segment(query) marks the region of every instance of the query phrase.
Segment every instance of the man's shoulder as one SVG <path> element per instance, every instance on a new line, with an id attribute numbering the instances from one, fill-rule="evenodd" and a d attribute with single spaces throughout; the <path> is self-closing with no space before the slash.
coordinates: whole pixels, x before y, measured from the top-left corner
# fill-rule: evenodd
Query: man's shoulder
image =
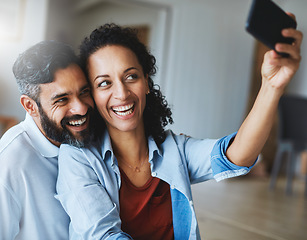
<path id="1" fill-rule="evenodd" d="M 11 158 L 15 156 L 21 158 L 29 152 L 30 152 L 34 150 L 31 144 L 31 141 L 25 129 L 24 128 L 22 123 L 19 123 L 19 124 L 11 128 L 1 137 L 0 142 L 0 162 L 3 157 L 8 155 Z"/>

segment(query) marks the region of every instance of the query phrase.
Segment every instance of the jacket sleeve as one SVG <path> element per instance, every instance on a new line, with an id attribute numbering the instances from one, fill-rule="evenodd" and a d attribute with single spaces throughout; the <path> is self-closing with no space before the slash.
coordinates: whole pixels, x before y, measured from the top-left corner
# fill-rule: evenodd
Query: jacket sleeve
<path id="1" fill-rule="evenodd" d="M 105 188 L 104 183 L 101 183 L 96 173 L 87 159 L 81 150 L 65 144 L 60 150 L 59 161 L 59 172 L 57 184 L 57 193 L 56 197 L 61 203 L 63 207 L 70 217 L 71 219 L 71 228 L 74 232 L 73 236 L 80 236 L 77 238 L 72 239 L 110 239 L 132 239 L 129 235 L 121 231 L 121 223 L 119 213 L 119 208 L 110 197 Z"/>
<path id="2" fill-rule="evenodd" d="M 195 183 L 205 181 L 213 178 L 217 181 L 220 181 L 224 179 L 238 176 L 242 175 L 247 174 L 254 165 L 250 167 L 237 166 L 227 159 L 226 152 L 227 149 L 236 135 L 236 133 L 234 133 L 217 140 L 213 139 L 197 139 L 185 136 L 176 136 L 177 143 L 180 142 L 179 138 L 185 138 L 184 143 L 184 155 L 187 162 L 187 166 L 191 183 Z"/>
<path id="3" fill-rule="evenodd" d="M 244 175 L 248 173 L 255 164 L 257 160 L 256 158 L 255 161 L 253 165 L 249 167 L 239 166 L 236 165 L 227 159 L 226 152 L 227 149 L 230 145 L 236 135 L 236 133 L 232 134 L 224 137 L 218 140 L 216 144 L 214 146 L 211 153 L 211 162 L 213 174 L 216 181 L 220 181 L 229 178 Z"/>

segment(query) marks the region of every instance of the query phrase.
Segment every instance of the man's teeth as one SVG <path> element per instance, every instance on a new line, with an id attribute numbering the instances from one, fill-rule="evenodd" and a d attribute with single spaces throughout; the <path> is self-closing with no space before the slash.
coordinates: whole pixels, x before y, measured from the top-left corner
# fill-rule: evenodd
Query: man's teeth
<path id="1" fill-rule="evenodd" d="M 113 111 L 117 114 L 121 116 L 125 116 L 132 113 L 133 111 L 134 104 L 128 104 L 130 105 L 115 107 L 113 107 Z"/>
<path id="2" fill-rule="evenodd" d="M 71 121 L 68 123 L 73 126 L 79 126 L 83 124 L 86 120 L 86 117 L 83 118 L 79 120 Z"/>

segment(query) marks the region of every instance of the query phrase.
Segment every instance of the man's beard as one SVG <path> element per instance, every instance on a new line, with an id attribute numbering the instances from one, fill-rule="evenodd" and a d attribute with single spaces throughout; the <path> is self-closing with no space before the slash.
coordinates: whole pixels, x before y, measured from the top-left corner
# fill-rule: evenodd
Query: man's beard
<path id="1" fill-rule="evenodd" d="M 88 143 L 93 139 L 91 119 L 93 116 L 93 109 L 91 108 L 90 107 L 86 115 L 86 116 L 90 118 L 90 122 L 88 128 L 78 133 L 78 137 L 76 137 L 66 128 L 66 124 L 70 121 L 74 120 L 78 120 L 84 117 L 84 116 L 79 115 L 75 115 L 71 117 L 64 117 L 61 121 L 61 127 L 58 127 L 58 126 L 55 121 L 54 121 L 48 117 L 44 110 L 40 106 L 39 109 L 42 128 L 48 138 L 60 143 L 64 143 L 78 147 L 78 148 L 85 147 L 87 143 Z"/>

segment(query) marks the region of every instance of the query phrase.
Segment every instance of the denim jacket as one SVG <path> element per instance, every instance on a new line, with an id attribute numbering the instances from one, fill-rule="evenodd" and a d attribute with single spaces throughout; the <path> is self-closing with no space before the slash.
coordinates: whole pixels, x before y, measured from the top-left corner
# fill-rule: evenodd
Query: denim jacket
<path id="1" fill-rule="evenodd" d="M 88 148 L 79 149 L 68 145 L 61 145 L 59 160 L 59 172 L 56 197 L 62 204 L 71 219 L 70 234 L 70 239 L 132 239 L 128 234 L 121 231 L 121 221 L 119 215 L 120 210 L 119 201 L 119 191 L 121 184 L 120 174 L 116 158 L 113 153 L 109 136 L 106 131 L 101 142 Z M 200 239 L 197 221 L 192 199 L 191 184 L 208 180 L 214 178 L 218 181 L 227 178 L 242 175 L 248 173 L 251 167 L 239 167 L 227 160 L 225 153 L 230 141 L 234 138 L 235 133 L 218 140 L 206 139 L 196 139 L 181 135 L 176 135 L 168 130 L 166 140 L 158 147 L 152 137 L 148 138 L 149 158 L 152 176 L 161 179 L 169 184 L 171 193 L 174 233 L 175 239 L 183 240 L 188 239 Z"/>

